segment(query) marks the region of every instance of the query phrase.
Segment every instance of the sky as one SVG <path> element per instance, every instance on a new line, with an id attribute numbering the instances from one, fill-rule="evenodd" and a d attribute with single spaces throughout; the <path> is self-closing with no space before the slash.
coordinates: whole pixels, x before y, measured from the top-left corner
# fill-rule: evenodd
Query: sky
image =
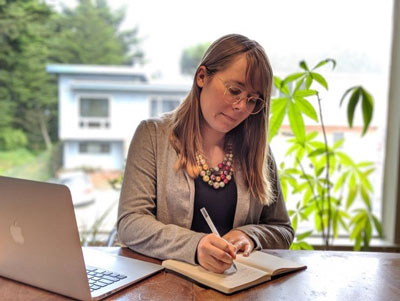
<path id="1" fill-rule="evenodd" d="M 125 8 L 126 16 L 123 28 L 139 27 L 139 36 L 144 39 L 142 44 L 147 60 L 146 68 L 152 75 L 172 79 L 179 78 L 179 61 L 183 49 L 201 42 L 211 42 L 227 33 L 239 33 L 256 40 L 265 48 L 274 70 L 291 71 L 297 67 L 299 61 L 304 59 L 311 64 L 331 56 L 338 61 L 338 70 L 361 72 L 387 72 L 390 55 L 393 0 L 281 0 L 229 0 L 217 0 L 187 1 L 171 0 L 166 1 L 148 0 L 108 0 L 111 9 Z M 72 6 L 76 5 L 76 0 L 48 0 L 49 3 L 63 2 L 65 5 Z"/>

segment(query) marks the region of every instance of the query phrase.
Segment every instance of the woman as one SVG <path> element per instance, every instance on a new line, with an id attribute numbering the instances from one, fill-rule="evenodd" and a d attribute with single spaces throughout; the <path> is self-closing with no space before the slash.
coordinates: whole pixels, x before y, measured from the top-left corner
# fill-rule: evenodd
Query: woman
<path id="1" fill-rule="evenodd" d="M 144 121 L 138 126 L 129 150 L 119 206 L 118 231 L 120 240 L 133 250 L 159 259 L 176 259 L 198 264 L 211 271 L 221 273 L 230 267 L 237 252 L 243 252 L 246 257 L 253 249 L 270 248 L 289 248 L 294 235 L 282 196 L 274 160 L 267 144 L 268 117 L 273 76 L 268 59 L 263 49 L 258 43 L 240 35 L 231 34 L 220 38 L 211 45 L 205 54 L 196 72 L 192 88 L 187 97 L 175 111 L 158 119 Z M 200 212 L 201 207 L 205 207 L 223 238 L 212 234 Z"/>

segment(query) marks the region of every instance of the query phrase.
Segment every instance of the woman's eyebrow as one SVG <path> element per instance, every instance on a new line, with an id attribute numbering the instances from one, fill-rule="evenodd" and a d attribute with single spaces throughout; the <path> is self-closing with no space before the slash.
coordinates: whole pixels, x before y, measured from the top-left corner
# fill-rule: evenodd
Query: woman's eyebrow
<path id="1" fill-rule="evenodd" d="M 238 85 L 244 88 L 246 87 L 245 83 L 241 81 L 237 80 L 229 80 L 227 81 Z"/>
<path id="2" fill-rule="evenodd" d="M 234 84 L 235 84 L 239 86 L 245 90 L 246 90 L 247 87 L 245 83 L 239 80 L 234 80 L 233 79 L 226 81 Z M 247 91 L 249 95 L 257 95 L 257 97 L 260 97 L 261 94 L 255 91 L 251 92 Z"/>

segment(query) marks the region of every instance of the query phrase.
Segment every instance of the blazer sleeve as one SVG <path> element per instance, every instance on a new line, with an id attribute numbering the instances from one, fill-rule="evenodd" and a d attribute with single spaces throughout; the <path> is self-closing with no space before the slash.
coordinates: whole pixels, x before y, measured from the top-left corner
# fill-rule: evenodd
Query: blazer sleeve
<path id="1" fill-rule="evenodd" d="M 129 149 L 119 203 L 117 227 L 120 241 L 133 250 L 140 253 L 163 260 L 166 259 L 175 259 L 185 261 L 194 264 L 198 242 L 205 235 L 173 224 L 165 224 L 156 219 L 157 205 L 157 149 L 156 145 L 157 141 L 156 124 L 151 122 L 143 121 L 138 127 L 133 138 Z"/>
<path id="2" fill-rule="evenodd" d="M 272 204 L 263 206 L 259 220 L 257 224 L 249 224 L 236 228 L 247 234 L 255 242 L 255 249 L 288 249 L 290 246 L 294 238 L 294 230 L 288 215 L 282 193 L 278 174 L 276 164 L 270 149 L 269 153 L 268 166 L 270 174 L 270 180 L 272 187 L 273 194 L 275 198 L 274 202 Z"/>

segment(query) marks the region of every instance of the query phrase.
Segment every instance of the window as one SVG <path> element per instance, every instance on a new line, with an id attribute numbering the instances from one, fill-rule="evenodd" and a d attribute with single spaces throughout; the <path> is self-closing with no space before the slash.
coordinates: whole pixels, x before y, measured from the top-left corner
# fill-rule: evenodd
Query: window
<path id="1" fill-rule="evenodd" d="M 80 115 L 79 124 L 79 128 L 101 129 L 110 127 L 110 123 L 109 119 L 110 115 L 110 102 L 108 97 L 88 96 L 81 96 L 79 99 L 79 117 Z"/>
<path id="2" fill-rule="evenodd" d="M 109 117 L 109 102 L 107 98 L 93 98 L 84 97 L 80 98 L 80 116 L 83 117 L 96 117 L 105 118 Z"/>
<path id="3" fill-rule="evenodd" d="M 110 143 L 104 142 L 80 142 L 79 145 L 79 153 L 86 154 L 106 154 L 110 153 Z"/>
<path id="4" fill-rule="evenodd" d="M 161 115 L 162 113 L 169 112 L 175 109 L 180 103 L 181 102 L 177 99 L 156 98 L 152 98 L 151 100 L 150 109 L 150 115 L 151 117 L 155 117 Z"/>

